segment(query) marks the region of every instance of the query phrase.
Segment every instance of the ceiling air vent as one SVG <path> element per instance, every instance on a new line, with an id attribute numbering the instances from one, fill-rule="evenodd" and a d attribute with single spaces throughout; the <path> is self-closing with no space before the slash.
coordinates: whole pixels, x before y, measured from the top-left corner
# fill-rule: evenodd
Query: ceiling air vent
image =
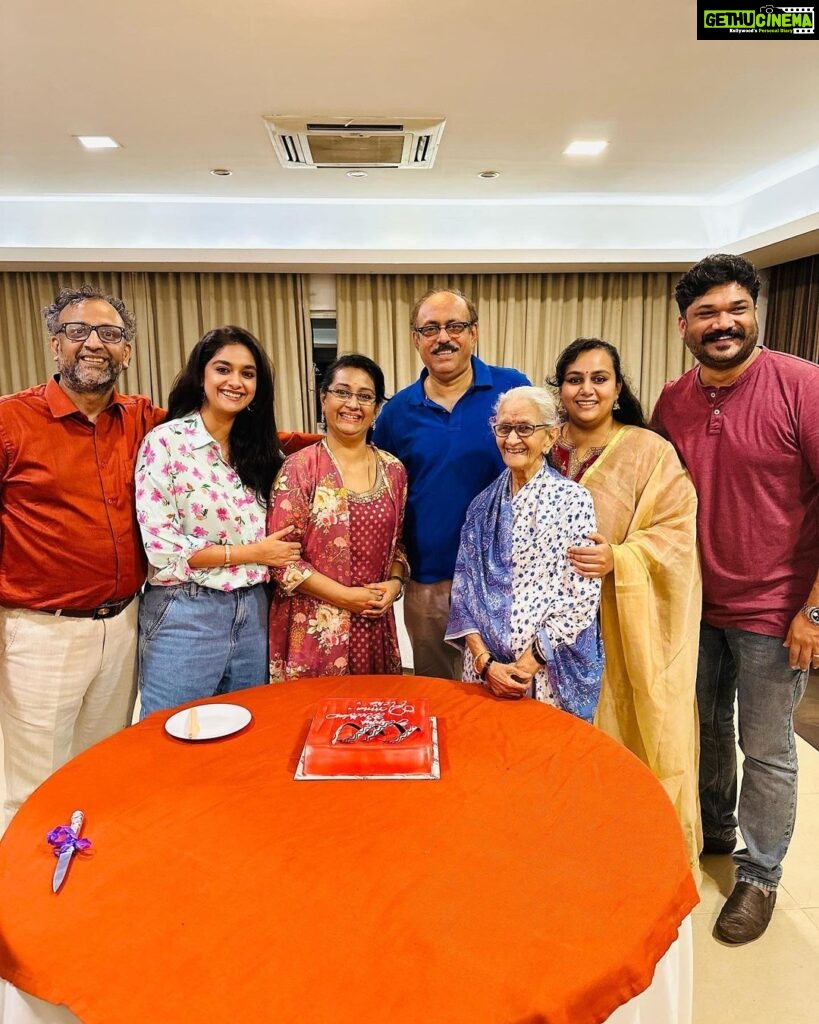
<path id="1" fill-rule="evenodd" d="M 445 123 L 443 118 L 414 118 L 404 119 L 369 117 L 348 118 L 334 117 L 303 117 L 270 115 L 263 118 L 279 162 L 286 168 L 378 168 L 427 169 L 432 167 Z"/>

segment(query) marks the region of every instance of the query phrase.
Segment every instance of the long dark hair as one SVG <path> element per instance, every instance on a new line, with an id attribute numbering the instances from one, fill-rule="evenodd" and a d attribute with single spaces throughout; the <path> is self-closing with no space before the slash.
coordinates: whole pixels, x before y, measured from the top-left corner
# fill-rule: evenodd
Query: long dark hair
<path id="1" fill-rule="evenodd" d="M 205 367 L 224 346 L 240 343 L 252 353 L 256 370 L 256 391 L 253 401 L 234 418 L 230 434 L 230 448 L 233 467 L 244 485 L 255 492 L 260 504 L 266 505 L 277 473 L 283 460 L 279 448 L 274 410 L 274 369 L 268 357 L 253 334 L 239 327 L 228 325 L 208 331 L 193 349 L 184 368 L 174 381 L 168 402 L 168 420 L 184 417 L 200 410 L 203 403 L 203 384 Z"/>
<path id="2" fill-rule="evenodd" d="M 600 349 L 608 353 L 611 359 L 617 383 L 621 386 L 617 402 L 620 406 L 612 411 L 613 418 L 620 423 L 646 428 L 645 416 L 640 402 L 622 373 L 619 352 L 612 344 L 597 338 L 577 338 L 562 351 L 557 360 L 554 377 L 547 381 L 553 387 L 559 389 L 564 382 L 568 367 L 584 352 Z"/>

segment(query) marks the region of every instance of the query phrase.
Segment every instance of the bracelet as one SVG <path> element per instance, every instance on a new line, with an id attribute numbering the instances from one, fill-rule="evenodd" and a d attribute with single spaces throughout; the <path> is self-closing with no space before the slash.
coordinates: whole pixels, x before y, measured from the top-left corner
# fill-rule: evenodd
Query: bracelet
<path id="1" fill-rule="evenodd" d="M 224 566 L 230 566 L 231 544 L 227 543 L 225 545 L 224 562 Z"/>
<path id="2" fill-rule="evenodd" d="M 487 673 L 489 668 L 492 663 L 495 663 L 496 659 L 490 654 L 482 670 L 479 674 L 479 678 L 483 681 L 487 680 L 486 679 Z"/>
<path id="3" fill-rule="evenodd" d="M 398 581 L 400 585 L 400 589 L 398 594 L 394 600 L 400 600 L 404 595 L 406 581 L 404 577 L 394 574 L 387 577 L 387 581 L 394 580 Z"/>
<path id="4" fill-rule="evenodd" d="M 473 662 L 476 672 L 480 673 L 480 668 L 478 664 L 479 659 L 485 656 L 488 658 L 491 657 L 489 650 L 485 648 L 473 657 Z"/>

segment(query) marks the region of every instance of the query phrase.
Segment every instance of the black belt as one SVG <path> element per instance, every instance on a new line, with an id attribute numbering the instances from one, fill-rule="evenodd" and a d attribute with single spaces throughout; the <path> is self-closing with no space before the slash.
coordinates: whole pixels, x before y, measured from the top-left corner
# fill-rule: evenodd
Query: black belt
<path id="1" fill-rule="evenodd" d="M 129 606 L 137 595 L 133 595 L 115 602 L 111 602 L 104 604 L 92 609 L 61 609 L 46 613 L 58 616 L 76 618 L 87 618 L 96 619 L 111 618 L 116 616 Z"/>

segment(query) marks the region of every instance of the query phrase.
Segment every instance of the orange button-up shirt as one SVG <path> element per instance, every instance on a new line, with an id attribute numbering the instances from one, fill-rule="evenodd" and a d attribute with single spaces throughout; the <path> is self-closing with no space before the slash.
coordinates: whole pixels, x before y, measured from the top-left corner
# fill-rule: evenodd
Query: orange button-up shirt
<path id="1" fill-rule="evenodd" d="M 112 400 L 92 424 L 54 380 L 0 399 L 0 605 L 38 610 L 87 609 L 133 595 L 144 583 L 147 566 L 136 521 L 134 503 L 134 467 L 139 446 L 146 433 L 164 419 L 164 412 L 143 396 L 113 394 Z"/>

